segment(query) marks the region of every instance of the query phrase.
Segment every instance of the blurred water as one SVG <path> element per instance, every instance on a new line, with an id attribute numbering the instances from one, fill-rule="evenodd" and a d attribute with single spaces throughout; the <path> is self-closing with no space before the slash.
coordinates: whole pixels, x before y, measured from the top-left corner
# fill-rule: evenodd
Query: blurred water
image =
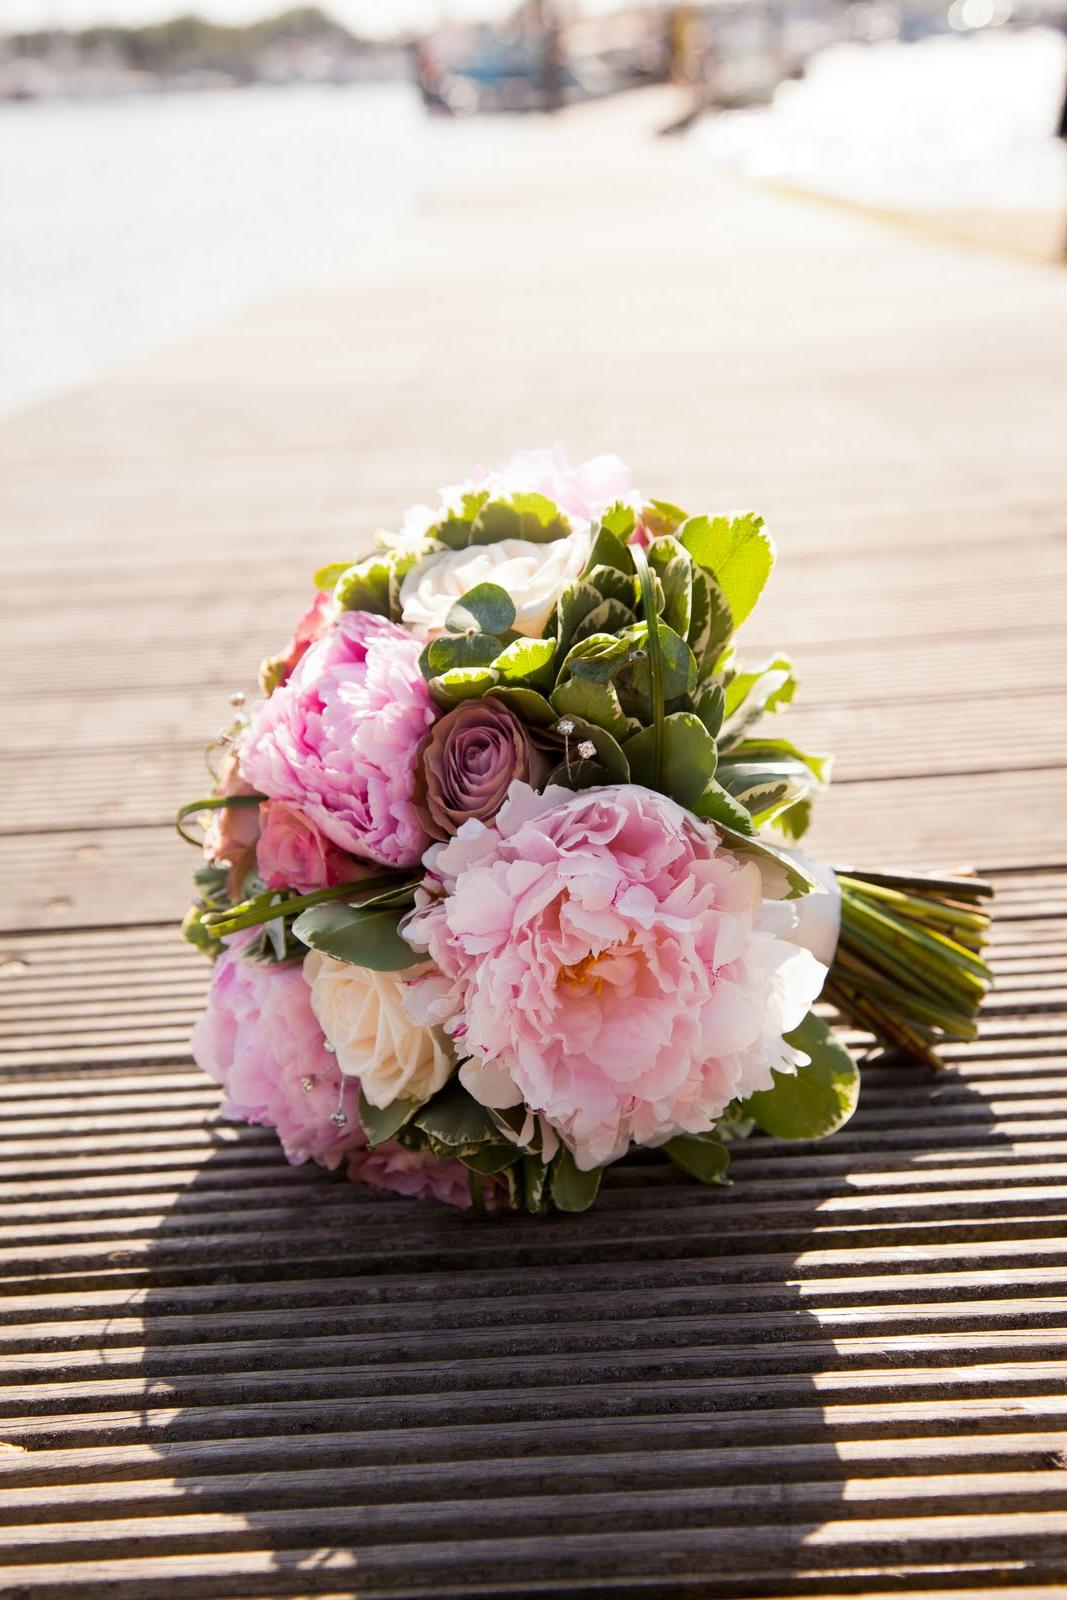
<path id="1" fill-rule="evenodd" d="M 910 44 L 844 45 L 817 56 L 803 80 L 782 84 L 769 108 L 728 114 L 706 122 L 699 136 L 714 157 L 755 177 L 792 183 L 805 188 L 895 210 L 956 210 L 1061 212 L 1067 199 L 1067 148 L 1053 136 L 1063 95 L 1067 48 L 1060 32 L 1037 28 L 1016 33 L 994 28 L 974 37 L 945 36 Z"/>
<path id="2" fill-rule="evenodd" d="M 427 120 L 413 92 L 402 85 L 360 85 L 342 89 L 305 87 L 129 97 L 105 102 L 38 102 L 0 105 L 0 411 L 14 409 L 81 381 L 293 282 L 329 271 L 386 223 L 410 206 L 443 160 L 451 159 L 471 133 Z"/>

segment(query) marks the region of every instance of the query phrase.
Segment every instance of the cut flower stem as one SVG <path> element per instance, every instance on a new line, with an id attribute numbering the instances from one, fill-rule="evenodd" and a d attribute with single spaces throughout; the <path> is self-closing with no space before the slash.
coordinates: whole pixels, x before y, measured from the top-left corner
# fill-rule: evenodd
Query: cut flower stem
<path id="1" fill-rule="evenodd" d="M 990 920 L 976 905 L 993 893 L 989 884 L 965 878 L 924 879 L 917 876 L 849 871 L 837 874 L 841 897 L 841 926 L 839 944 L 825 993 L 849 1021 L 874 1033 L 883 1044 L 899 1048 L 932 1066 L 942 1066 L 937 1046 L 947 1041 L 972 1040 L 977 1032 L 976 1014 L 992 980 L 989 968 L 980 957 Z"/>

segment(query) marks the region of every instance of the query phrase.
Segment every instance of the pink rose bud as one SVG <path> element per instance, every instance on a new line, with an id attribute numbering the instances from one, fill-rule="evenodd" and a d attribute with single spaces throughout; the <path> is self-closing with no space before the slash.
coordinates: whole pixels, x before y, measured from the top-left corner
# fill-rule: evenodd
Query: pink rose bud
<path id="1" fill-rule="evenodd" d="M 256 852 L 260 875 L 267 889 L 293 888 L 301 893 L 308 893 L 352 881 L 366 874 L 367 869 L 325 837 L 313 823 L 295 805 L 279 800 L 268 800 L 259 807 L 261 830 Z"/>

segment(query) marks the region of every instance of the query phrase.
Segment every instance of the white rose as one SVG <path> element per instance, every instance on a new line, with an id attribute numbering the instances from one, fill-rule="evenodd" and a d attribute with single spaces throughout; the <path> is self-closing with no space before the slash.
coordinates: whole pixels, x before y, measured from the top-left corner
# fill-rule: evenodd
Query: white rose
<path id="1" fill-rule="evenodd" d="M 444 1035 L 439 1030 L 418 1026 L 403 1009 L 404 983 L 396 974 L 358 967 L 312 951 L 305 958 L 303 972 L 310 989 L 312 1007 L 343 1074 L 358 1077 L 368 1103 L 385 1109 L 397 1098 L 424 1100 L 441 1088 L 451 1075 L 454 1063 Z"/>
<path id="2" fill-rule="evenodd" d="M 539 637 L 563 586 L 580 575 L 590 552 L 590 532 L 583 527 L 564 538 L 545 544 L 516 539 L 431 554 L 416 565 L 403 579 L 400 590 L 403 623 L 420 639 L 433 638 L 445 629 L 446 617 L 453 603 L 481 582 L 492 582 L 506 591 L 516 608 L 515 631 L 530 637 Z"/>

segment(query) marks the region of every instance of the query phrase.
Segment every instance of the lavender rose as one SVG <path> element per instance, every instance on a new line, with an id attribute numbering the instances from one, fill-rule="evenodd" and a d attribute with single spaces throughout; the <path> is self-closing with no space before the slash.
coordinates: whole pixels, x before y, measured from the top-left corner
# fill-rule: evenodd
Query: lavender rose
<path id="1" fill-rule="evenodd" d="M 533 746 L 523 724 L 501 700 L 491 697 L 464 701 L 439 719 L 421 743 L 412 800 L 426 833 L 439 842 L 452 837 L 467 819 L 490 820 L 505 801 L 511 781 L 518 779 L 536 788 L 547 774 L 551 763 Z"/>

